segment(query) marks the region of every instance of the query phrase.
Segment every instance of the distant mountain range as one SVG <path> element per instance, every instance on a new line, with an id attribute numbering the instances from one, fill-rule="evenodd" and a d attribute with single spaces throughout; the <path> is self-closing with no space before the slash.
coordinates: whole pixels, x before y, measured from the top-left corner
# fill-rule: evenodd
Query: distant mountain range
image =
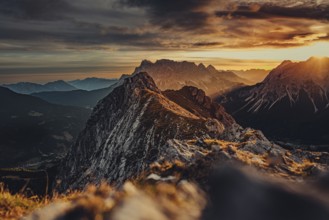
<path id="1" fill-rule="evenodd" d="M 191 62 L 178 62 L 170 60 L 159 60 L 154 63 L 144 60 L 139 67 L 136 68 L 135 72 L 147 72 L 155 81 L 159 85 L 159 89 L 162 90 L 173 89 L 178 90 L 185 86 L 194 86 L 203 89 L 208 95 L 221 94 L 225 91 L 250 83 L 251 82 L 240 77 L 229 71 L 218 71 L 212 66 L 205 67 L 203 64 L 197 65 Z M 98 87 L 106 85 L 110 85 L 109 87 L 90 91 L 80 90 L 61 92 L 55 91 L 47 92 L 33 93 L 32 95 L 45 100 L 51 103 L 83 107 L 92 108 L 111 91 L 111 85 L 114 85 L 119 80 L 101 80 L 93 78 L 90 78 L 82 81 L 70 81 L 71 84 L 77 87 L 86 89 L 97 88 L 89 85 L 97 85 Z"/>
<path id="2" fill-rule="evenodd" d="M 229 90 L 242 84 L 247 84 L 248 80 L 242 78 L 230 71 L 223 71 L 217 70 L 214 66 L 210 65 L 206 67 L 202 63 L 198 65 L 192 62 L 182 61 L 184 62 L 178 62 L 170 60 L 159 60 L 154 63 L 147 60 L 143 60 L 140 66 L 135 69 L 134 73 L 142 72 L 146 72 L 153 78 L 155 82 L 158 86 L 160 90 L 164 90 L 171 89 L 176 90 L 180 89 L 184 86 L 194 86 L 199 88 L 205 91 L 207 95 L 212 95 L 221 93 L 224 91 Z"/>
<path id="3" fill-rule="evenodd" d="M 42 99 L 47 101 L 48 102 L 56 104 L 64 105 L 81 107 L 86 108 L 93 108 L 98 102 L 99 101 L 109 94 L 112 89 L 111 86 L 110 87 L 102 89 L 94 90 L 90 91 L 82 90 L 78 90 L 62 92 L 55 91 L 51 92 L 47 92 L 35 93 L 31 94 L 31 95 Z"/>
<path id="4" fill-rule="evenodd" d="M 91 78 L 87 78 L 82 80 L 78 80 L 68 81 L 69 84 L 77 88 L 77 89 L 84 90 L 88 91 L 101 89 L 110 87 L 110 86 L 114 84 L 119 80 L 115 79 L 111 79 L 97 78 L 93 77 Z"/>
<path id="5" fill-rule="evenodd" d="M 44 159 L 49 157 L 53 159 L 57 157 L 65 155 L 71 144 L 74 142 L 77 135 L 84 126 L 85 122 L 89 116 L 90 111 L 84 108 L 72 107 L 51 104 L 38 98 L 27 95 L 18 94 L 4 87 L 0 87 L 0 98 L 1 102 L 0 115 L 0 147 L 1 151 L 0 162 L 0 167 L 10 167 L 25 164 L 37 164 Z"/>
<path id="6" fill-rule="evenodd" d="M 13 84 L 6 84 L 1 86 L 8 88 L 13 91 L 17 93 L 24 94 L 28 94 L 44 92 L 61 92 L 79 90 L 84 90 L 88 91 L 101 89 L 109 87 L 117 82 L 117 79 L 92 78 L 85 78 L 87 79 L 79 80 L 75 80 L 66 82 L 62 80 L 51 82 L 45 84 L 41 84 L 26 82 L 21 82 Z"/>
<path id="7" fill-rule="evenodd" d="M 269 74 L 270 70 L 258 69 L 252 69 L 248 70 L 232 70 L 232 72 L 233 72 L 240 77 L 243 78 L 247 79 L 250 83 L 246 82 L 247 85 L 247 83 L 251 85 L 254 84 L 262 82 L 266 77 Z"/>
<path id="8" fill-rule="evenodd" d="M 271 71 L 264 81 L 254 86 L 249 86 L 237 89 L 218 98 L 218 101 L 224 105 L 228 112 L 232 114 L 237 121 L 244 126 L 250 126 L 261 130 L 269 136 L 275 139 L 286 139 L 304 143 L 328 144 L 329 140 L 328 128 L 329 118 L 329 58 L 317 58 L 313 57 L 303 62 L 294 63 L 290 61 L 284 61 L 278 67 Z"/>
<path id="9" fill-rule="evenodd" d="M 13 91 L 17 93 L 24 94 L 30 94 L 39 92 L 52 91 L 66 91 L 77 90 L 77 88 L 73 86 L 62 80 L 57 80 L 59 81 L 50 82 L 43 85 L 41 84 L 26 82 L 22 82 L 14 84 L 10 84 L 2 85 L 4 87 L 8 88 Z"/>

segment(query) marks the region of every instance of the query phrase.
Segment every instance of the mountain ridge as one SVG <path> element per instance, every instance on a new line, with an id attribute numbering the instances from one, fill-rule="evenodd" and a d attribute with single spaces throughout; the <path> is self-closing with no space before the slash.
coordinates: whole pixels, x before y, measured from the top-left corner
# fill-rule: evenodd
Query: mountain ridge
<path id="1" fill-rule="evenodd" d="M 118 81 L 117 79 L 109 79 L 93 77 L 89 77 L 81 80 L 80 79 L 76 80 L 68 81 L 68 83 L 74 86 L 78 89 L 89 91 L 102 89 L 110 87 Z"/>
<path id="2" fill-rule="evenodd" d="M 246 82 L 246 80 L 229 71 L 222 71 L 216 70 L 214 66 L 210 65 L 206 67 L 205 65 L 201 63 L 198 65 L 192 62 L 184 61 L 180 62 L 167 59 L 161 59 L 163 60 L 158 60 L 154 63 L 148 60 L 143 60 L 140 65 L 135 69 L 134 73 L 142 72 L 146 72 L 153 78 L 157 85 L 161 90 L 173 89 L 176 90 L 180 89 L 184 86 L 193 86 L 201 89 L 205 91 L 207 95 L 211 96 L 218 93 L 237 87 Z"/>
<path id="3" fill-rule="evenodd" d="M 329 58 L 313 58 L 300 62 L 284 61 L 276 68 L 271 71 L 264 81 L 253 86 L 249 86 L 240 88 L 218 97 L 217 99 L 238 122 L 244 126 L 249 126 L 260 129 L 273 138 L 277 139 L 296 139 L 293 141 L 310 144 L 324 144 L 329 140 L 326 134 L 325 123 L 329 121 L 329 101 L 328 97 L 329 93 Z"/>

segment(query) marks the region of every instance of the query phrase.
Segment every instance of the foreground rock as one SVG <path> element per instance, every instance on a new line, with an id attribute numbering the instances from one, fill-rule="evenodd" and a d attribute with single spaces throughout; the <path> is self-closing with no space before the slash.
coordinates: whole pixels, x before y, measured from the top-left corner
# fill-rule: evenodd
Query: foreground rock
<path id="1" fill-rule="evenodd" d="M 72 220 L 79 219 L 120 220 L 151 220 L 155 219 L 164 220 L 174 219 L 181 220 L 214 220 L 218 219 L 229 220 L 261 220 L 265 219 L 272 220 L 289 220 L 293 219 L 304 220 L 312 219 L 317 220 L 326 220 L 329 216 L 329 206 L 328 191 L 323 191 L 317 182 L 298 183 L 279 178 L 274 178 L 247 167 L 230 166 L 226 165 L 215 169 L 207 176 L 209 189 L 205 193 L 198 185 L 184 180 L 176 181 L 171 178 L 160 178 L 157 174 L 150 175 L 142 180 L 141 179 L 134 184 L 130 182 L 125 183 L 121 189 L 114 189 L 103 183 L 99 187 L 89 186 L 86 191 L 78 194 L 65 202 L 54 203 L 29 215 L 25 220 Z M 169 164 L 156 168 L 164 170 L 174 169 L 182 174 L 184 169 L 177 163 L 170 168 Z M 152 171 L 157 172 L 154 166 Z"/>
<path id="2" fill-rule="evenodd" d="M 194 184 L 186 182 L 181 182 L 176 186 L 168 183 L 146 184 L 142 186 L 136 186 L 129 182 L 123 185 L 122 190 L 115 190 L 107 185 L 103 184 L 97 188 L 93 186 L 89 187 L 86 191 L 78 195 L 66 202 L 55 203 L 36 211 L 23 219 L 30 220 L 73 220 L 77 219 L 122 220 L 134 219 L 143 220 L 171 220 L 195 220 L 200 219 L 204 207 L 206 203 L 204 193 Z"/>

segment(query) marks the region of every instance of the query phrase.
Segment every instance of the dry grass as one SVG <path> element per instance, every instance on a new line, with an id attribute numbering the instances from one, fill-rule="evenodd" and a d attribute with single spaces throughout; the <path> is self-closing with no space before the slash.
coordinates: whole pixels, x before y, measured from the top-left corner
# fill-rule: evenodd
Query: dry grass
<path id="1" fill-rule="evenodd" d="M 38 208 L 42 207 L 47 204 L 47 200 L 45 199 L 41 199 L 37 197 L 32 197 L 28 198 L 23 195 L 19 194 L 14 195 L 10 193 L 5 189 L 3 184 L 0 184 L 0 219 L 18 219 L 27 214 Z"/>
<path id="2" fill-rule="evenodd" d="M 51 198 L 44 198 L 32 197 L 28 198 L 23 195 L 17 194 L 16 195 L 10 194 L 1 184 L 0 193 L 0 219 L 19 219 L 30 214 L 35 211 L 40 218 L 54 216 L 59 218 L 64 217 L 67 219 L 95 219 L 99 220 L 110 219 L 114 216 L 118 217 L 122 215 L 128 217 L 125 219 L 131 219 L 131 209 L 135 210 L 135 214 L 144 215 L 150 219 L 149 215 L 153 215 L 155 210 L 162 215 L 169 219 L 177 220 L 186 219 L 198 219 L 206 203 L 205 197 L 203 193 L 195 184 L 184 181 L 179 184 L 160 183 L 144 184 L 133 184 L 129 182 L 124 185 L 122 189 L 117 190 L 105 183 L 100 184 L 99 186 L 91 185 L 87 187 L 85 191 L 80 191 L 71 192 L 65 195 L 56 195 Z M 48 205 L 58 211 L 52 214 L 49 210 L 43 211 L 40 209 Z M 62 203 L 67 204 L 61 209 L 55 209 L 55 205 Z M 144 205 L 133 201 L 146 201 L 146 208 Z"/>
<path id="3" fill-rule="evenodd" d="M 11 219 L 19 219 L 24 216 L 30 213 L 39 208 L 41 208 L 51 203 L 56 202 L 62 201 L 62 202 L 74 200 L 76 198 L 81 194 L 77 191 L 68 193 L 67 195 L 54 193 L 53 197 L 44 197 L 34 196 L 28 197 L 23 194 L 18 194 L 20 193 L 14 194 L 10 193 L 4 186 L 1 182 L 0 184 L 0 219 L 8 220 Z"/>

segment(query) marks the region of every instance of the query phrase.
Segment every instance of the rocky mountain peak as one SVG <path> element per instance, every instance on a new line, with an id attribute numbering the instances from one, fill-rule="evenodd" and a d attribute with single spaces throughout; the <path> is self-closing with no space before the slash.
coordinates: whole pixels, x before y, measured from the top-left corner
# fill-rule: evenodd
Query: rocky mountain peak
<path id="1" fill-rule="evenodd" d="M 207 70 L 213 73 L 216 73 L 217 71 L 217 70 L 214 66 L 210 65 L 208 65 Z"/>
<path id="2" fill-rule="evenodd" d="M 201 62 L 198 66 L 198 68 L 202 69 L 206 69 L 205 65 L 202 63 Z"/>
<path id="3" fill-rule="evenodd" d="M 289 64 L 293 63 L 292 62 L 291 60 L 285 60 L 278 66 L 283 66 Z"/>
<path id="4" fill-rule="evenodd" d="M 199 117 L 208 118 L 214 118 L 220 121 L 226 128 L 230 127 L 235 124 L 235 120 L 228 114 L 226 112 L 224 108 L 220 105 L 212 101 L 210 97 L 206 95 L 204 91 L 195 87 L 191 86 L 184 86 L 183 88 L 177 91 L 167 90 L 169 91 L 164 91 L 164 95 L 176 103 L 180 105 L 191 112 Z"/>
<path id="5" fill-rule="evenodd" d="M 148 89 L 155 92 L 161 92 L 157 87 L 154 81 L 150 75 L 148 73 L 144 72 L 139 72 L 130 77 L 125 78 L 124 80 L 124 84 L 127 88 L 132 89 Z"/>
<path id="6" fill-rule="evenodd" d="M 298 62 L 285 61 L 271 72 L 263 82 L 255 85 L 238 89 L 228 93 L 221 102 L 240 124 L 257 128 L 268 134 L 272 135 L 276 138 L 280 137 L 284 138 L 291 137 L 298 139 L 307 140 L 308 143 L 327 143 L 325 122 L 328 120 L 329 98 L 329 58 L 313 58 L 304 61 Z"/>
<path id="7" fill-rule="evenodd" d="M 83 187 L 86 183 L 99 181 L 103 179 L 120 184 L 147 169 L 151 163 L 164 156 L 170 140 L 176 139 L 183 140 L 203 138 L 214 138 L 223 135 L 224 131 L 235 124 L 234 120 L 217 104 L 211 102 L 210 98 L 206 96 L 204 91 L 190 87 L 186 87 L 179 91 L 161 92 L 149 75 L 143 71 L 121 79 L 106 98 L 99 102 L 87 123 L 86 127 L 79 136 L 78 140 L 66 158 L 59 176 L 63 183 L 63 189 L 69 187 Z"/>
<path id="8" fill-rule="evenodd" d="M 300 62 L 284 61 L 277 67 L 274 70 L 273 69 L 265 80 L 265 82 L 272 81 L 281 80 L 281 83 L 288 84 L 295 83 L 297 82 L 302 83 L 306 81 L 313 81 L 313 82 L 321 85 L 323 80 L 329 77 L 329 57 L 312 57 L 307 60 Z"/>
<path id="9" fill-rule="evenodd" d="M 276 68 L 272 70 L 262 83 L 251 89 L 249 97 L 245 99 L 250 107 L 249 111 L 256 112 L 263 108 L 270 109 L 281 101 L 287 99 L 291 106 L 293 106 L 300 102 L 308 102 L 308 105 L 312 105 L 313 111 L 315 113 L 327 107 L 329 103 L 328 95 L 329 93 L 329 65 L 328 58 L 311 58 L 306 61 L 298 62 L 285 61 Z"/>
<path id="10" fill-rule="evenodd" d="M 143 59 L 140 65 L 140 66 L 149 65 L 147 64 L 152 64 L 152 62 L 148 60 L 144 59 L 144 61 Z"/>

